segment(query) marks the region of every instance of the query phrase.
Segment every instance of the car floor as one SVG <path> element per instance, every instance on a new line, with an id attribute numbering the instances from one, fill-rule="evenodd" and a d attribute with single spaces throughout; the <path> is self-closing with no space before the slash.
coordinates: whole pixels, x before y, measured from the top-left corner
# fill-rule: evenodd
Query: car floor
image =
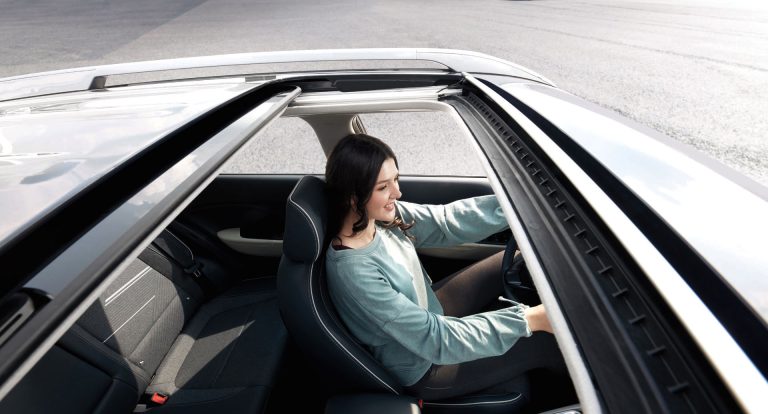
<path id="1" fill-rule="evenodd" d="M 327 375 L 333 375 L 333 372 L 322 376 L 312 363 L 308 361 L 295 345 L 290 337 L 284 355 L 284 359 L 268 401 L 265 414 L 276 414 L 300 410 L 307 413 L 322 413 L 325 408 L 325 403 L 332 393 L 326 386 L 327 382 Z"/>

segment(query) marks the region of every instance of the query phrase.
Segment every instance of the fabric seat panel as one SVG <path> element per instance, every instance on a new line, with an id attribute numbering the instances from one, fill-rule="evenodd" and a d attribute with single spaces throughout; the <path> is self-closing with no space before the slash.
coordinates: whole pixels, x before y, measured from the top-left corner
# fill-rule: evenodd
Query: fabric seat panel
<path id="1" fill-rule="evenodd" d="M 118 353 L 150 373 L 155 371 L 187 321 L 200 304 L 197 299 L 166 276 L 140 260 L 135 260 L 110 287 L 84 314 L 76 323 Z"/>
<path id="2" fill-rule="evenodd" d="M 206 398 L 203 390 L 224 390 L 257 385 L 269 385 L 273 383 L 280 364 L 287 339 L 287 334 L 278 313 L 273 278 L 249 280 L 227 291 L 203 306 L 190 322 L 179 337 L 161 366 L 147 392 L 162 392 L 173 396 L 171 400 L 175 402 L 177 393 L 189 394 L 189 390 L 195 390 L 199 398 Z"/>

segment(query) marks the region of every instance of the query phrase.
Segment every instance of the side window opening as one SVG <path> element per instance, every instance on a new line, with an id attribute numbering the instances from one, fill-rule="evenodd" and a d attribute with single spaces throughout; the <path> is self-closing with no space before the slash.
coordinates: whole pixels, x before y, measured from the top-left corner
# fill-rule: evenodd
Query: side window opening
<path id="1" fill-rule="evenodd" d="M 325 169 L 325 157 L 315 132 L 307 122 L 297 117 L 280 117 L 250 140 L 234 157 L 229 160 L 223 170 L 221 174 L 322 174 Z"/>
<path id="2" fill-rule="evenodd" d="M 359 116 L 368 134 L 379 138 L 391 146 L 398 158 L 401 174 L 406 175 L 436 175 L 482 177 L 486 176 L 475 152 L 457 127 L 455 121 L 447 112 L 391 112 L 389 113 L 366 113 Z"/>
<path id="3" fill-rule="evenodd" d="M 365 130 L 368 134 L 381 139 L 391 146 L 398 158 L 402 175 L 430 176 L 485 177 L 485 173 L 475 152 L 449 113 L 435 111 L 364 113 L 355 118 L 353 127 L 357 131 Z M 300 117 L 287 116 L 278 118 L 267 128 L 261 131 L 242 148 L 224 167 L 221 174 L 324 174 L 326 160 L 319 139 L 337 139 L 341 137 L 319 137 L 309 123 Z"/>

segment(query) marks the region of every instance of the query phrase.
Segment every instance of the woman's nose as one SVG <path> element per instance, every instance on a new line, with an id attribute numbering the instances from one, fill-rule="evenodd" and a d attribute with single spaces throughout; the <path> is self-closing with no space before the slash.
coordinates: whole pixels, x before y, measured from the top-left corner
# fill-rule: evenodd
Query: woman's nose
<path id="1" fill-rule="evenodd" d="M 399 185 L 395 185 L 394 188 L 395 190 L 392 195 L 394 199 L 398 199 L 401 198 L 402 194 L 399 188 Z"/>

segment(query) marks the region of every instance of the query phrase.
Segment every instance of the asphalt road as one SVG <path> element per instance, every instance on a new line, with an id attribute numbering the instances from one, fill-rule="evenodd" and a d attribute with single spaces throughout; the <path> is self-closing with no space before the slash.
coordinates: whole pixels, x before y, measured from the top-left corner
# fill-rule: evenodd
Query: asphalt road
<path id="1" fill-rule="evenodd" d="M 652 0 L 542 0 L 538 1 L 470 0 L 251 0 L 0 0 L 0 76 L 95 64 L 213 54 L 277 50 L 356 47 L 435 47 L 473 50 L 505 58 L 539 72 L 567 91 L 616 111 L 693 146 L 768 186 L 768 2 L 757 0 Z"/>

